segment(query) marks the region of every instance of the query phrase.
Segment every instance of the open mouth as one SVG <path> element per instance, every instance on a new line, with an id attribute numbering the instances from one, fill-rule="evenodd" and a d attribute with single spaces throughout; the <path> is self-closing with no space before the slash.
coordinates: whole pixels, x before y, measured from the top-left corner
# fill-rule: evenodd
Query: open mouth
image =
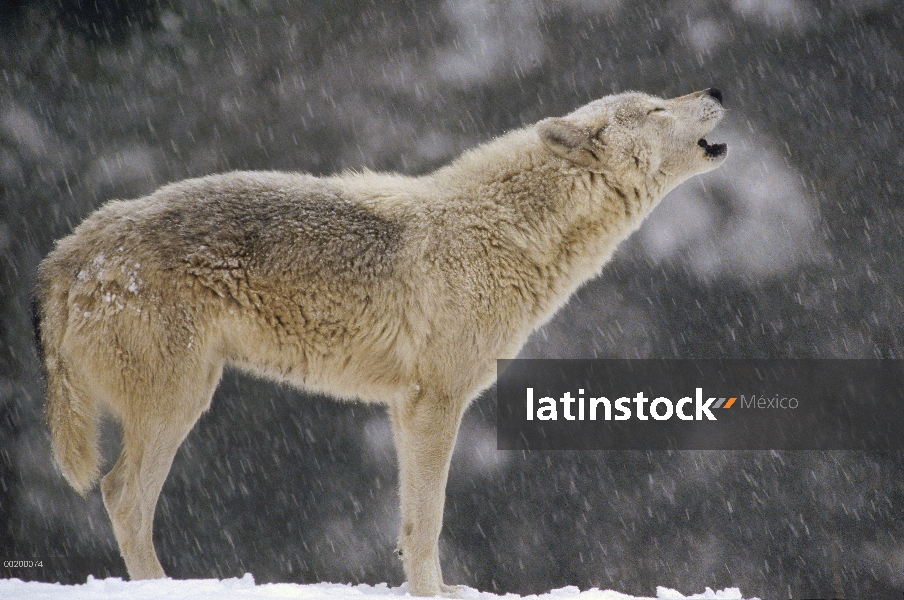
<path id="1" fill-rule="evenodd" d="M 723 143 L 715 144 L 710 144 L 706 139 L 702 138 L 697 143 L 704 151 L 707 158 L 718 158 L 724 156 L 727 150 L 727 145 Z"/>

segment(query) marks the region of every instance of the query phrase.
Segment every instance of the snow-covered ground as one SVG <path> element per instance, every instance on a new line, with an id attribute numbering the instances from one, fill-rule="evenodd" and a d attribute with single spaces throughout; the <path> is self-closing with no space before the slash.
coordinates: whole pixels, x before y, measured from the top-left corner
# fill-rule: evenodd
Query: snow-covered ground
<path id="1" fill-rule="evenodd" d="M 0 579 L 0 600 L 247 600 L 297 599 L 302 600 L 395 600 L 400 597 L 409 597 L 406 586 L 391 588 L 384 583 L 376 586 L 331 584 L 324 583 L 307 585 L 284 583 L 256 585 L 250 573 L 239 579 L 175 580 L 169 579 L 129 582 L 116 578 L 99 580 L 89 576 L 87 583 L 80 585 L 66 585 L 38 582 L 26 582 L 16 579 Z M 524 597 L 533 600 L 649 600 L 612 591 L 590 590 L 582 592 L 576 587 L 566 587 L 541 595 Z M 657 587 L 656 600 L 744 600 L 737 587 L 714 592 L 708 588 L 703 592 L 686 596 L 669 588 Z M 512 594 L 501 596 L 464 587 L 459 594 L 465 600 L 517 600 L 522 597 Z"/>

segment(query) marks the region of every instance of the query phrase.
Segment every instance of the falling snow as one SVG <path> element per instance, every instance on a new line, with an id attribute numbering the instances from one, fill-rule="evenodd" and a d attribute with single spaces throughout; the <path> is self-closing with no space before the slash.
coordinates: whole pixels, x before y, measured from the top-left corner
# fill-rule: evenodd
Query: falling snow
<path id="1" fill-rule="evenodd" d="M 726 165 L 677 188 L 616 254 L 615 259 L 528 342 L 521 356 L 553 358 L 745 357 L 901 359 L 904 352 L 904 18 L 898 0 L 523 0 L 324 3 L 292 0 L 18 0 L 0 3 L 0 557 L 76 556 L 84 567 L 72 572 L 1 572 L 0 598 L 146 597 L 397 596 L 404 576 L 393 550 L 399 525 L 395 456 L 389 419 L 383 409 L 310 396 L 227 370 L 212 404 L 179 451 L 157 507 L 154 538 L 164 569 L 179 582 L 122 583 L 125 572 L 98 490 L 81 499 L 54 468 L 44 419 L 42 379 L 31 330 L 30 293 L 39 260 L 89 213 L 110 199 L 139 197 L 170 181 L 236 169 L 280 169 L 322 174 L 367 169 L 419 174 L 433 170 L 478 143 L 610 93 L 634 89 L 669 97 L 716 85 L 724 92 L 727 115 L 710 139 L 732 146 Z M 536 594 L 565 586 L 618 590 L 582 592 L 581 600 L 639 597 L 679 598 L 708 588 L 727 592 L 691 596 L 785 598 L 817 597 L 900 598 L 904 583 L 904 457 L 899 453 L 829 452 L 701 452 L 511 453 L 495 451 L 495 406 L 491 391 L 469 408 L 453 461 L 440 551 L 446 581 L 471 586 L 464 597 L 489 600 L 492 593 Z M 142 291 L 142 266 L 100 256 L 77 277 L 102 277 L 105 269 L 126 269 L 129 284 L 110 306 Z M 119 452 L 119 431 L 103 423 L 105 469 Z M 575 588 L 538 597 L 579 597 Z M 325 580 L 378 587 L 327 586 Z"/>

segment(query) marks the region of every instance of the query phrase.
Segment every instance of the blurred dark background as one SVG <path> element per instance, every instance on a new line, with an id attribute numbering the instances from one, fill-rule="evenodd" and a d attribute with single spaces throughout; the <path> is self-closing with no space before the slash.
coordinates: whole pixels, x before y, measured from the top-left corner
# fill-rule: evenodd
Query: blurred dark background
<path id="1" fill-rule="evenodd" d="M 904 115 L 904 12 L 892 0 L 629 0 L 352 2 L 330 3 L 288 0 L 8 0 L 0 5 L 0 556 L 73 556 L 85 560 L 85 570 L 49 576 L 72 584 L 93 575 L 126 576 L 98 491 L 79 498 L 53 468 L 42 413 L 42 383 L 30 327 L 30 292 L 37 264 L 57 240 L 105 200 L 145 195 L 166 182 L 233 169 L 289 169 L 321 174 L 364 168 L 422 174 L 506 130 L 568 111 L 594 98 L 630 88 L 669 97 L 715 85 L 724 91 L 728 115 L 710 139 L 731 144 L 730 160 L 716 172 L 694 179 L 671 194 L 598 279 L 589 284 L 523 349 L 525 357 L 808 357 L 900 359 L 904 348 Z M 899 598 L 904 586 L 904 455 L 854 452 L 589 452 L 497 453 L 492 390 L 469 410 L 452 467 L 441 551 L 447 581 L 498 592 L 536 593 L 569 584 L 651 595 L 659 584 L 687 593 L 733 586 L 763 598 L 814 597 Z M 392 553 L 398 525 L 395 460 L 389 424 L 382 408 L 336 403 L 228 372 L 212 404 L 178 454 L 158 507 L 154 537 L 164 569 L 175 578 L 255 576 L 257 581 L 402 583 L 402 567 Z M 116 428 L 104 434 L 108 460 L 117 454 Z"/>

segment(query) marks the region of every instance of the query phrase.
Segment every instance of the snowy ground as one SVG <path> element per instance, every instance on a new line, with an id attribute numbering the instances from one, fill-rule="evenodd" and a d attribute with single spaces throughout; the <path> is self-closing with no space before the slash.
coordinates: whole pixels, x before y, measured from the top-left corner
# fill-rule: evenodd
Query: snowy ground
<path id="1" fill-rule="evenodd" d="M 246 574 L 243 578 L 222 580 L 162 580 L 127 582 L 117 578 L 100 580 L 89 577 L 87 583 L 80 585 L 66 585 L 37 582 L 26 582 L 16 579 L 0 580 L 0 600 L 117 600 L 156 600 L 163 598 L 170 600 L 257 600 L 284 599 L 315 600 L 394 600 L 400 597 L 408 597 L 407 586 L 391 589 L 385 584 L 375 586 L 331 584 L 312 584 L 306 585 L 282 583 L 256 585 L 251 574 Z M 581 592 L 575 587 L 566 587 L 542 595 L 524 597 L 539 600 L 648 600 L 612 591 L 592 590 Z M 744 600 L 737 587 L 714 592 L 708 587 L 704 592 L 687 596 L 668 588 L 658 587 L 656 600 Z M 501 596 L 464 587 L 460 594 L 465 600 L 517 600 L 522 597 L 512 594 Z"/>

